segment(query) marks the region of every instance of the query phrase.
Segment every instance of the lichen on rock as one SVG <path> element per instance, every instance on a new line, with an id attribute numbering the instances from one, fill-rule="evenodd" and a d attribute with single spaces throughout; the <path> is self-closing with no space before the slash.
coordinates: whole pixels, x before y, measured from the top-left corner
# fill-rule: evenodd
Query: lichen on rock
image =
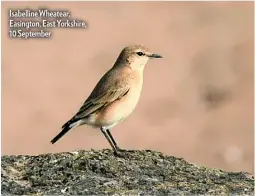
<path id="1" fill-rule="evenodd" d="M 31 156 L 22 155 L 16 156 L 2 156 L 2 173 L 1 190 L 3 195 L 101 195 L 206 195 L 254 195 L 254 176 L 244 172 L 228 172 L 196 165 L 189 163 L 183 159 L 170 156 L 166 156 L 161 153 L 148 150 L 140 151 L 123 151 L 123 157 L 121 158 L 114 156 L 111 150 L 96 151 L 87 151 L 69 152 Z"/>

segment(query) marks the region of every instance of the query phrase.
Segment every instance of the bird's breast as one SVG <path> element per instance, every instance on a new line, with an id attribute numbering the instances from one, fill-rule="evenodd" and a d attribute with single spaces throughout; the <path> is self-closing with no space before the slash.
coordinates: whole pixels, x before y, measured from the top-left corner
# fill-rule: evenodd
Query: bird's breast
<path id="1" fill-rule="evenodd" d="M 135 108 L 139 100 L 142 88 L 143 83 L 142 78 L 140 78 L 135 80 L 131 82 L 130 88 L 128 92 L 125 96 L 120 99 L 115 101 L 107 106 L 98 114 L 97 118 L 97 122 L 98 126 L 109 126 L 113 124 L 115 124 L 123 120 L 131 114 Z"/>

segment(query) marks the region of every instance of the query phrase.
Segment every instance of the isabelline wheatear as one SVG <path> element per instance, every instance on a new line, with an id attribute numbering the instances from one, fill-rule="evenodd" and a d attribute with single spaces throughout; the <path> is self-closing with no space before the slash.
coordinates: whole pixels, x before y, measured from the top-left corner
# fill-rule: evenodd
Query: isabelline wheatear
<path id="1" fill-rule="evenodd" d="M 51 140 L 52 145 L 56 142 L 65 134 L 70 130 L 78 126 L 86 124 L 100 129 L 112 147 L 115 155 L 119 155 L 119 148 L 112 135 L 109 130 L 123 120 L 133 112 L 138 102 L 143 84 L 143 70 L 148 60 L 152 58 L 162 58 L 159 54 L 150 53 L 148 49 L 141 45 L 135 45 L 133 46 L 125 47 L 120 54 L 112 68 L 103 76 L 77 113 L 67 122 L 62 126 L 62 130 L 56 137 Z"/>

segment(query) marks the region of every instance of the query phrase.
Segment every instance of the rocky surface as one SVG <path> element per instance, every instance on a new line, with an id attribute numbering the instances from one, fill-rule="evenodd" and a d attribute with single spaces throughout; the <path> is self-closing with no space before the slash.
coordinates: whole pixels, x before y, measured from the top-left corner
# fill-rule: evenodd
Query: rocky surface
<path id="1" fill-rule="evenodd" d="M 95 151 L 87 151 L 69 152 L 53 154 L 47 154 L 35 156 L 27 156 L 23 155 L 17 156 L 2 156 L 2 169 L 1 190 L 3 195 L 28 195 L 32 194 L 43 195 L 134 195 L 195 195 L 201 194 L 220 195 L 254 195 L 254 176 L 244 172 L 228 172 L 196 165 L 189 163 L 183 159 L 170 156 L 166 156 L 161 153 L 147 150 L 145 151 L 122 151 L 123 158 L 115 157 L 110 150 Z"/>

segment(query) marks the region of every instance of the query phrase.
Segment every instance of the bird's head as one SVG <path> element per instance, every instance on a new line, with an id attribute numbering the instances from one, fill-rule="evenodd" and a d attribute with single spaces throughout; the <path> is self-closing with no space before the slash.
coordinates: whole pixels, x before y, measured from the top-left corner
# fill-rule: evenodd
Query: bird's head
<path id="1" fill-rule="evenodd" d="M 131 45 L 133 46 L 128 46 L 123 49 L 119 56 L 117 61 L 119 65 L 120 62 L 124 63 L 130 67 L 135 70 L 138 69 L 143 69 L 149 59 L 154 58 L 161 58 L 163 57 L 158 54 L 157 54 L 150 52 L 147 48 L 142 45 Z"/>

